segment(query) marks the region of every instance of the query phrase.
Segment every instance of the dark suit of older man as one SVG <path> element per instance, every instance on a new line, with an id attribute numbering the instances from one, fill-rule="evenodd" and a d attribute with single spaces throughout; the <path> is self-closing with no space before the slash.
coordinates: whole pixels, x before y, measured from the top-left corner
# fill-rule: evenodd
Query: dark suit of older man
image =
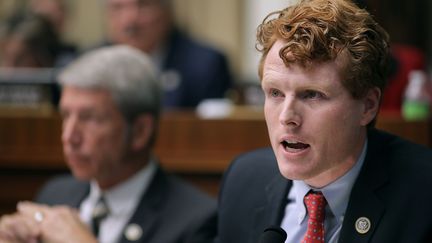
<path id="1" fill-rule="evenodd" d="M 158 243 L 203 243 L 210 242 L 214 236 L 216 227 L 216 215 L 215 210 L 216 204 L 210 197 L 176 178 L 166 174 L 161 168 L 158 168 L 150 184 L 148 189 L 143 195 L 140 200 L 137 208 L 125 227 L 119 243 L 135 242 Z M 77 181 L 73 176 L 63 176 L 57 178 L 50 182 L 42 189 L 37 198 L 37 202 L 53 205 L 67 205 L 74 208 L 79 208 L 81 203 L 88 195 L 90 191 L 90 184 L 86 182 Z M 142 230 L 140 236 L 135 239 L 128 238 L 126 232 L 130 225 L 138 225 Z"/>

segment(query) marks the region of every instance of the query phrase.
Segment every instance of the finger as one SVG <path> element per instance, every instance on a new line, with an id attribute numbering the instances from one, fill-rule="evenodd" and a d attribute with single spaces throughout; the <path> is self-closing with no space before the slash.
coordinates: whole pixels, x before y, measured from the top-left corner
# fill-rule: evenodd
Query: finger
<path id="1" fill-rule="evenodd" d="M 19 202 L 17 205 L 17 209 L 20 213 L 29 217 L 33 218 L 35 217 L 35 213 L 39 212 L 43 214 L 48 210 L 49 210 L 49 207 L 45 205 L 41 204 L 34 203 L 32 202 L 27 201 L 23 202 Z"/>
<path id="2" fill-rule="evenodd" d="M 53 206 L 51 209 L 59 215 L 62 216 L 62 215 L 65 216 L 67 215 L 72 217 L 73 218 L 79 219 L 80 218 L 79 211 L 75 208 L 69 207 L 71 206 L 63 205 L 56 205 L 58 206 Z"/>
<path id="3" fill-rule="evenodd" d="M 37 226 L 34 221 L 20 214 L 11 214 L 13 215 L 8 215 L 1 218 L 0 227 L 0 234 L 3 238 L 7 238 L 12 242 L 18 241 L 19 242 L 29 242 L 32 238 L 37 238 L 39 234 L 39 230 Z"/>
<path id="4" fill-rule="evenodd" d="M 0 238 L 2 243 L 5 242 L 13 242 L 15 239 L 14 235 L 11 229 L 11 227 L 12 215 L 5 215 L 0 218 Z"/>
<path id="5" fill-rule="evenodd" d="M 27 219 L 27 228 L 28 226 L 30 233 L 31 231 L 31 236 L 39 236 L 42 232 L 42 230 L 44 223 L 49 216 L 51 210 L 48 206 L 27 201 L 23 202 L 19 202 L 17 206 L 18 212 L 22 215 Z"/>

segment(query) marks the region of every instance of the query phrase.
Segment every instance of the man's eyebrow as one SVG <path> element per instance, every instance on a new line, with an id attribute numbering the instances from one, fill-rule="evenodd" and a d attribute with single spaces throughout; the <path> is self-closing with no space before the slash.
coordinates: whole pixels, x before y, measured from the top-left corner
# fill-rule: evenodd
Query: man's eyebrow
<path id="1" fill-rule="evenodd" d="M 269 85 L 276 85 L 276 82 L 272 79 L 266 78 L 268 79 L 263 78 L 260 83 L 262 84 L 260 85 L 264 84 Z"/>

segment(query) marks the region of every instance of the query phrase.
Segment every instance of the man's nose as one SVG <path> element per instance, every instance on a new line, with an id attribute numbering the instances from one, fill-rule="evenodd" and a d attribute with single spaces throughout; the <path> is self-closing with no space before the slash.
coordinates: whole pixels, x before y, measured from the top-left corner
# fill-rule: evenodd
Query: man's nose
<path id="1" fill-rule="evenodd" d="M 126 9 L 124 15 L 126 19 L 127 19 L 129 23 L 136 23 L 138 21 L 141 11 L 139 6 L 130 6 L 130 7 Z"/>
<path id="2" fill-rule="evenodd" d="M 67 118 L 69 119 L 63 121 L 62 140 L 63 144 L 67 144 L 69 145 L 76 146 L 80 144 L 82 139 L 81 129 L 79 124 L 76 118 Z"/>
<path id="3" fill-rule="evenodd" d="M 301 125 L 302 121 L 302 119 L 300 113 L 300 105 L 298 101 L 294 98 L 290 97 L 287 97 L 284 102 L 284 103 L 280 112 L 279 118 L 280 122 L 283 126 L 297 127 Z"/>

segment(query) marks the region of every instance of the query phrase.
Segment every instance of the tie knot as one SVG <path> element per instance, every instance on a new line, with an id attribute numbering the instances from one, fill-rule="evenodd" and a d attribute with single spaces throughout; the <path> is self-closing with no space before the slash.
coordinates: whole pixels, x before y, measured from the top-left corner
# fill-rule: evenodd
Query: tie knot
<path id="1" fill-rule="evenodd" d="M 104 197 L 101 196 L 98 201 L 94 207 L 93 212 L 92 210 L 92 215 L 93 219 L 98 219 L 100 220 L 106 217 L 109 213 L 109 209 L 107 204 L 104 198 Z"/>
<path id="2" fill-rule="evenodd" d="M 324 221 L 325 211 L 325 207 L 327 203 L 325 198 L 323 194 L 319 192 L 310 191 L 304 198 L 304 202 L 306 206 L 309 216 L 310 219 L 315 220 L 319 222 L 323 222 Z"/>

